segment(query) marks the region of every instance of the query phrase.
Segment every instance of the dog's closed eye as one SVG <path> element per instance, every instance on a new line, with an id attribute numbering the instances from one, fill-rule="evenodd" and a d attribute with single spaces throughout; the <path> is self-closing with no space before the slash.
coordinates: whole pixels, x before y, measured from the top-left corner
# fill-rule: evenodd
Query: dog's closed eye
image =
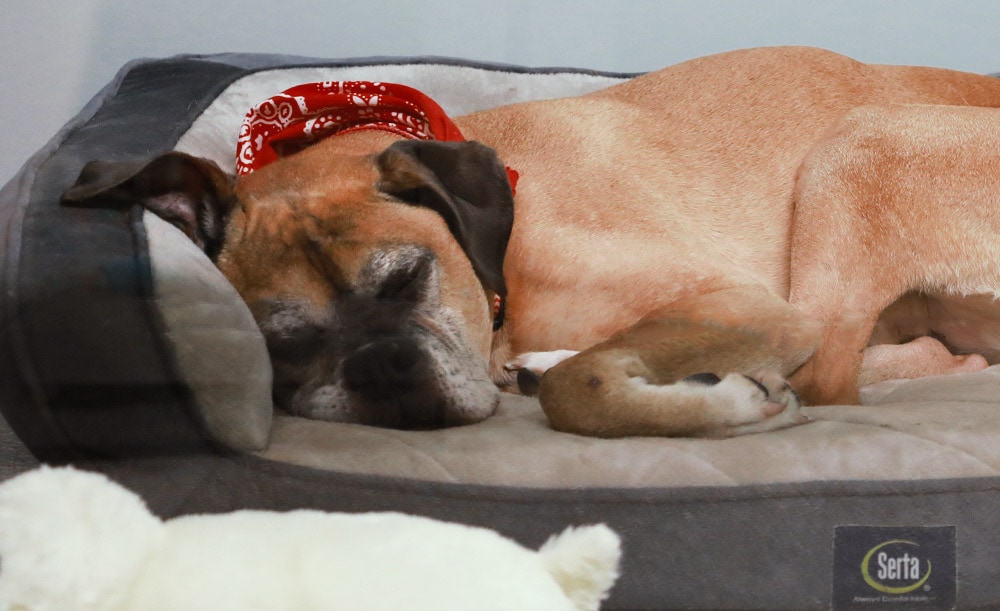
<path id="1" fill-rule="evenodd" d="M 307 306 L 301 303 L 276 298 L 262 300 L 251 305 L 251 309 L 262 333 L 267 340 L 268 348 L 273 361 L 294 361 L 305 360 L 314 356 L 329 339 L 327 327 L 308 311 Z"/>
<path id="2" fill-rule="evenodd" d="M 287 330 L 281 333 L 268 335 L 268 347 L 273 359 L 288 361 L 303 361 L 312 358 L 326 342 L 326 329 L 313 325 L 307 325 Z"/>
<path id="3" fill-rule="evenodd" d="M 380 299 L 393 299 L 411 301 L 419 301 L 423 297 L 432 273 L 432 262 L 430 256 L 419 256 L 410 261 L 393 267 L 381 282 L 376 297 Z"/>

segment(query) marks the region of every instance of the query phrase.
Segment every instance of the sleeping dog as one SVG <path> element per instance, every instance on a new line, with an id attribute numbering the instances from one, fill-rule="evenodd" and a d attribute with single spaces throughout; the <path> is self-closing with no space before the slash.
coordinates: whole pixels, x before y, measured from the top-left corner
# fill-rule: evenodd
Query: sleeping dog
<path id="1" fill-rule="evenodd" d="M 594 436 L 663 435 L 726 436 L 803 424 L 800 404 L 857 403 L 862 383 L 981 369 L 1000 358 L 1000 316 L 994 300 L 1000 292 L 1000 120 L 1000 79 L 939 69 L 869 65 L 811 48 L 763 48 L 699 58 L 585 96 L 513 105 L 449 119 L 416 93 L 380 125 L 353 124 L 309 146 L 262 146 L 264 135 L 242 134 L 247 166 L 238 179 L 205 160 L 173 152 L 136 164 L 92 162 L 62 200 L 71 205 L 138 201 L 181 229 L 207 253 L 246 301 L 269 345 L 276 404 L 303 416 L 402 428 L 430 428 L 476 422 L 492 415 L 500 387 L 536 391 L 553 428 Z M 345 93 L 360 117 L 377 115 L 386 88 Z M 275 158 L 254 165 L 265 152 Z"/>

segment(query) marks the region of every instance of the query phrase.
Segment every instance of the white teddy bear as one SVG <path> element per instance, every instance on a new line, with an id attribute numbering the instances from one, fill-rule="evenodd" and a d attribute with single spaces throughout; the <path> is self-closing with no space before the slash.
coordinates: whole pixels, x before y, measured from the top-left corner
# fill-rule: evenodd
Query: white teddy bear
<path id="1" fill-rule="evenodd" d="M 342 514 L 305 510 L 284 513 L 252 511 L 180 517 L 165 522 L 152 515 L 139 497 L 101 475 L 68 468 L 42 467 L 0 484 L 0 611 L 188 611 L 341 610 L 526 611 L 597 610 L 617 577 L 620 551 L 618 535 L 603 525 L 567 529 L 533 552 L 489 530 L 394 513 Z"/>

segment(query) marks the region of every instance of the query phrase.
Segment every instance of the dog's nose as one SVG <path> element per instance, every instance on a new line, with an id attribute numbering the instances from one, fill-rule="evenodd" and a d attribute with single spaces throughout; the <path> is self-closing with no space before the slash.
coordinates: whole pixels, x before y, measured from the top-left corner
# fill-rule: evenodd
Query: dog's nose
<path id="1" fill-rule="evenodd" d="M 387 425 L 403 428 L 422 428 L 442 425 L 436 388 L 426 356 L 414 341 L 399 337 L 376 340 L 359 348 L 344 361 L 343 377 L 346 388 L 367 400 L 379 403 L 384 408 L 391 406 L 395 414 Z"/>
<path id="2" fill-rule="evenodd" d="M 401 338 L 374 341 L 363 346 L 344 361 L 344 379 L 347 386 L 351 391 L 362 393 L 372 398 L 385 398 L 411 388 L 417 380 L 418 364 L 422 355 L 420 350 L 414 342 Z"/>

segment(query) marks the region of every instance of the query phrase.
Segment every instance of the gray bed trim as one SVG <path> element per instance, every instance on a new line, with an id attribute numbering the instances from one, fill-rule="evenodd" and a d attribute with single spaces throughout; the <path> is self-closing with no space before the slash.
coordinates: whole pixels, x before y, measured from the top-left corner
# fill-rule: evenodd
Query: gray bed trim
<path id="1" fill-rule="evenodd" d="M 31 405 L 47 423 L 47 429 L 59 437 L 52 445 L 68 446 L 68 440 L 58 433 L 59 427 L 41 396 L 41 387 L 25 348 L 24 332 L 20 325 L 18 290 L 18 277 L 22 240 L 22 224 L 39 168 L 55 153 L 68 136 L 92 118 L 109 98 L 114 96 L 123 80 L 134 67 L 150 60 L 136 59 L 124 65 L 108 83 L 68 122 L 40 149 L 30 157 L 10 181 L 0 191 L 0 248 L 0 294 L 6 307 L 0 307 L 0 341 L 6 336 L 6 342 L 0 342 L 0 367 L 5 371 L 19 371 L 21 384 L 16 384 L 10 379 L 7 385 L 0 384 L 0 403 Z M 14 434 L 1 412 L 0 421 L 4 438 L 10 440 L 8 447 L 19 460 L 13 461 L 23 465 L 31 463 L 23 461 L 23 454 L 29 450 Z M 19 472 L 16 466 L 9 472 L 0 472 L 0 481 Z M 2 349 L 3 344 L 9 346 L 7 350 Z"/>
<path id="2" fill-rule="evenodd" d="M 1000 478 L 899 482 L 844 482 L 709 488 L 683 488 L 644 490 L 592 489 L 525 489 L 447 484 L 326 472 L 265 461 L 252 456 L 159 458 L 123 463 L 81 464 L 106 472 L 125 485 L 140 490 L 156 513 L 165 516 L 260 507 L 286 511 L 302 507 L 351 512 L 394 510 L 492 528 L 530 547 L 538 547 L 548 535 L 570 524 L 607 523 L 623 537 L 624 571 L 604 610 L 693 608 L 712 609 L 823 609 L 830 606 L 833 529 L 847 525 L 910 526 L 956 526 L 959 573 L 958 608 L 994 607 L 1000 599 L 1000 565 L 995 561 L 1000 544 Z"/>
<path id="3" fill-rule="evenodd" d="M 468 67 L 483 70 L 506 72 L 522 74 L 546 74 L 567 73 L 618 78 L 633 78 L 643 72 L 627 72 L 605 71 L 573 67 L 531 67 L 493 62 L 463 59 L 434 55 L 412 56 L 376 56 L 330 59 L 294 55 L 230 53 L 218 54 L 192 54 L 178 55 L 173 59 L 194 59 L 217 62 L 246 69 L 248 74 L 256 71 L 272 69 L 276 67 L 287 68 L 314 66 L 335 66 L 414 65 L 438 65 Z"/>

